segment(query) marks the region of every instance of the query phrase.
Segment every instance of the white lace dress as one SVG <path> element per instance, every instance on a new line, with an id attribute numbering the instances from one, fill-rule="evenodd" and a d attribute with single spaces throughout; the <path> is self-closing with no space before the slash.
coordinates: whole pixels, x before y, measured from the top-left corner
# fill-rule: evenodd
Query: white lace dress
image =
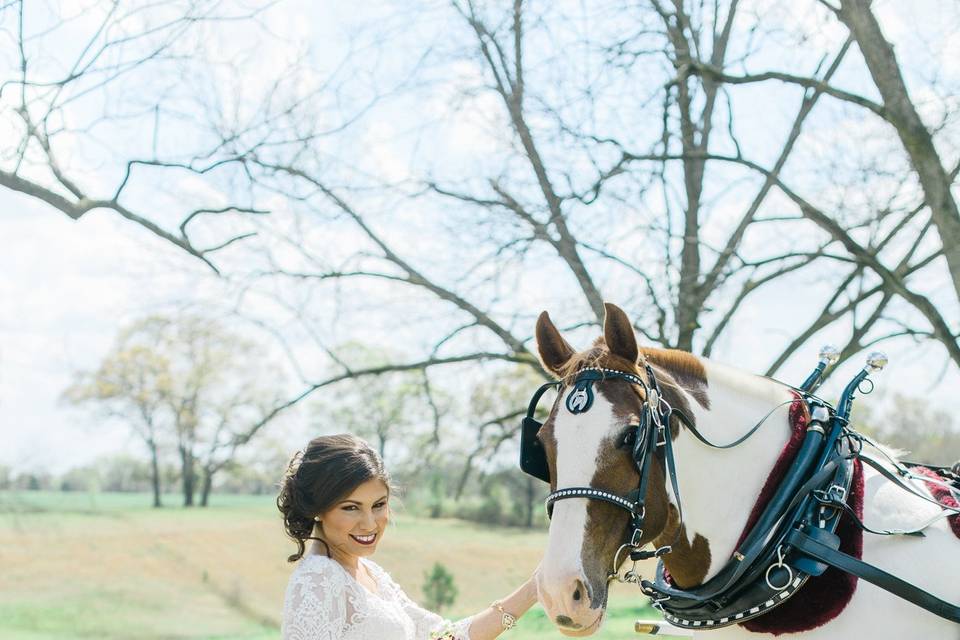
<path id="1" fill-rule="evenodd" d="M 374 594 L 361 585 L 337 562 L 323 555 L 312 554 L 304 557 L 295 568 L 290 578 L 286 592 L 282 628 L 282 640 L 428 640 L 432 638 L 447 640 L 469 640 L 470 618 L 452 623 L 414 603 L 380 566 L 365 559 L 360 559 L 376 582 L 378 594 Z"/>

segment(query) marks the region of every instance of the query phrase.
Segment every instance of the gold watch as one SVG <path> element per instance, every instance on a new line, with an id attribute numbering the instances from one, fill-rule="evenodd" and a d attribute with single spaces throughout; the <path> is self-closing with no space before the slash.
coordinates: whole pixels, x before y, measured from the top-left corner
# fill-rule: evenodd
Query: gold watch
<path id="1" fill-rule="evenodd" d="M 517 622 L 516 616 L 504 610 L 500 601 L 498 600 L 493 602 L 490 606 L 496 610 L 501 614 L 501 623 L 504 630 L 509 630 L 516 626 Z"/>

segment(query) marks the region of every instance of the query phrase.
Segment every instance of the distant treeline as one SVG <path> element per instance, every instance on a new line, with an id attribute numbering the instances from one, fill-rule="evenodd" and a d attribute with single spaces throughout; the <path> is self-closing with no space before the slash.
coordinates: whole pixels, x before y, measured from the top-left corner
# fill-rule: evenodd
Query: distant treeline
<path id="1" fill-rule="evenodd" d="M 61 474 L 38 471 L 27 471 L 15 472 L 8 467 L 0 465 L 0 490 L 35 490 L 89 492 L 127 492 L 131 493 L 148 492 L 152 490 L 150 462 L 127 454 L 115 454 L 101 457 L 89 464 L 73 468 Z M 237 464 L 229 467 L 218 480 L 216 490 L 220 493 L 243 494 L 270 494 L 276 491 L 277 478 L 273 475 L 249 466 Z M 161 486 L 166 490 L 176 491 L 180 483 L 180 470 L 178 465 L 169 463 L 160 465 Z"/>
<path id="2" fill-rule="evenodd" d="M 464 480 L 462 461 L 452 460 L 445 465 L 401 468 L 395 476 L 399 491 L 394 503 L 396 510 L 425 517 L 461 519 L 490 525 L 528 527 L 543 527 L 547 522 L 542 506 L 547 486 L 511 468 L 485 474 L 479 473 Z M 0 490 L 39 491 L 151 493 L 152 489 L 150 461 L 125 454 L 102 456 L 91 463 L 58 474 L 30 471 L 15 472 L 8 467 L 0 465 Z M 264 460 L 260 465 L 233 464 L 223 470 L 215 487 L 216 494 L 274 495 L 277 490 L 278 477 L 284 467 L 277 461 Z M 162 490 L 176 492 L 181 482 L 179 466 L 172 462 L 159 466 Z"/>

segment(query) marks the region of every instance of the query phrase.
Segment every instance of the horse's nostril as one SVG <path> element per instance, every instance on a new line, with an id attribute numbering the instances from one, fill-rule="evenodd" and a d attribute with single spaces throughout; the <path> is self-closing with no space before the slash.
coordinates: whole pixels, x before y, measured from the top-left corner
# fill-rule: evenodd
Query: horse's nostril
<path id="1" fill-rule="evenodd" d="M 579 579 L 575 581 L 575 588 L 573 594 L 573 601 L 578 602 L 585 598 L 589 598 L 589 594 L 585 585 L 583 581 Z"/>
<path id="2" fill-rule="evenodd" d="M 560 626 L 569 628 L 574 629 L 579 629 L 582 625 L 574 623 L 572 619 L 567 616 L 560 615 L 555 618 L 557 624 Z"/>

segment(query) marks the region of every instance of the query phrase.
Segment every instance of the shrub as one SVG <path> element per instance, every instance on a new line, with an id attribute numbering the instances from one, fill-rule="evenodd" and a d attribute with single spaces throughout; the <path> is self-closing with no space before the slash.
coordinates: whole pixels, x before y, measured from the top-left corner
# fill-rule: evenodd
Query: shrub
<path id="1" fill-rule="evenodd" d="M 425 581 L 423 587 L 423 591 L 425 599 L 425 605 L 428 609 L 438 612 L 454 603 L 458 594 L 458 590 L 454 583 L 453 575 L 440 563 L 435 563 L 430 571 L 425 573 Z"/>

